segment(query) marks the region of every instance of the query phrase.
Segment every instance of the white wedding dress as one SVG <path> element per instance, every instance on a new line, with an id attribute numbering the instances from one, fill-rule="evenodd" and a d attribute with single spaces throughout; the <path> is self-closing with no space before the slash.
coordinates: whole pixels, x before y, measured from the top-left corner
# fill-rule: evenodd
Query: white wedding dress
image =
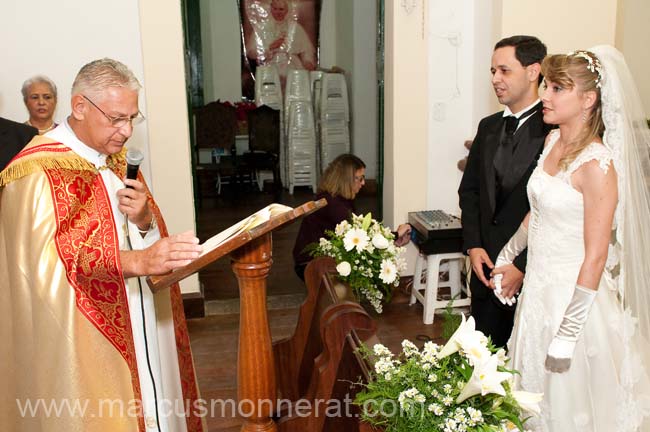
<path id="1" fill-rule="evenodd" d="M 584 163 L 596 160 L 605 172 L 613 167 L 611 150 L 601 144 L 593 143 L 585 149 L 567 169 L 552 177 L 543 170 L 543 162 L 560 135 L 557 129 L 552 135 L 528 184 L 528 195 L 531 207 L 531 215 L 528 230 L 528 258 L 525 278 L 509 346 L 512 367 L 522 374 L 514 379 L 516 388 L 544 394 L 541 416 L 528 420 L 525 425 L 527 430 L 550 432 L 601 432 L 650 430 L 644 417 L 650 413 L 650 384 L 644 359 L 650 358 L 640 351 L 650 348 L 638 333 L 632 315 L 621 306 L 613 278 L 616 274 L 613 260 L 609 260 L 600 283 L 597 296 L 575 350 L 570 370 L 562 374 L 546 372 L 544 364 L 548 347 L 559 327 L 572 296 L 584 255 L 583 220 L 583 195 L 571 186 L 571 174 Z"/>

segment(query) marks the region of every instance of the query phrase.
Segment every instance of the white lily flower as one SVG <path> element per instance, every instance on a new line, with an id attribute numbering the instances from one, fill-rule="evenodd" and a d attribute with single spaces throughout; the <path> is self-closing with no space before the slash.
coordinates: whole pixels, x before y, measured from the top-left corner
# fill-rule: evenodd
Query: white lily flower
<path id="1" fill-rule="evenodd" d="M 473 346 L 479 344 L 488 342 L 482 332 L 475 330 L 475 321 L 471 315 L 468 320 L 462 313 L 462 320 L 460 325 L 444 347 L 438 352 L 437 357 L 440 359 L 448 356 L 458 351 L 461 347 L 466 351 L 471 350 Z"/>
<path id="2" fill-rule="evenodd" d="M 473 334 L 469 334 L 459 338 L 459 343 L 471 366 L 482 363 L 488 359 L 492 355 L 485 342 L 481 339 L 482 333 L 476 332 Z"/>
<path id="3" fill-rule="evenodd" d="M 337 272 L 342 276 L 345 277 L 351 274 L 351 265 L 347 261 L 343 261 L 337 265 L 336 268 Z"/>
<path id="4" fill-rule="evenodd" d="M 382 234 L 378 233 L 372 237 L 372 244 L 378 249 L 382 250 L 388 248 L 389 244 L 389 241 Z"/>
<path id="5" fill-rule="evenodd" d="M 343 239 L 344 247 L 346 251 L 350 251 L 356 247 L 357 252 L 363 252 L 366 248 L 369 242 L 369 238 L 365 230 L 359 228 L 355 228 L 349 230 L 345 235 Z"/>
<path id="6" fill-rule="evenodd" d="M 523 391 L 513 391 L 512 393 L 514 398 L 522 409 L 528 412 L 537 416 L 541 413 L 540 403 L 543 398 L 544 393 L 535 393 Z"/>
<path id="7" fill-rule="evenodd" d="M 478 394 L 485 395 L 491 393 L 497 394 L 504 396 L 505 390 L 501 383 L 511 377 L 511 373 L 497 371 L 498 358 L 495 356 L 491 356 L 485 362 L 475 365 L 472 376 L 469 381 L 462 390 L 456 401 L 457 405 L 468 398 Z"/>
<path id="8" fill-rule="evenodd" d="M 379 278 L 386 284 L 390 284 L 396 281 L 397 275 L 397 268 L 393 262 L 389 260 L 383 260 L 381 264 L 380 273 Z"/>

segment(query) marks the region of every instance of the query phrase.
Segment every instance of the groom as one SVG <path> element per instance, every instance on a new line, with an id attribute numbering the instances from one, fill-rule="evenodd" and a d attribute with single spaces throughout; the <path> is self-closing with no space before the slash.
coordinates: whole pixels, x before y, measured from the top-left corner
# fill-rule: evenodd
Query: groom
<path id="1" fill-rule="evenodd" d="M 2 171 L 11 160 L 38 132 L 36 128 L 0 117 L 0 171 Z"/>
<path id="2" fill-rule="evenodd" d="M 495 296 L 489 286 L 490 273 L 499 252 L 517 229 L 530 209 L 526 191 L 526 184 L 535 167 L 549 128 L 542 120 L 542 108 L 537 89 L 541 81 L 541 62 L 546 55 L 546 47 L 538 38 L 530 36 L 513 36 L 501 40 L 495 46 L 491 64 L 492 83 L 496 96 L 505 109 L 481 120 L 470 151 L 466 167 L 459 189 L 459 200 L 462 213 L 463 249 L 469 255 L 472 267 L 470 286 L 472 295 L 471 314 L 475 319 L 477 328 L 491 338 L 495 346 L 505 346 L 512 330 L 514 317 L 514 306 L 503 305 Z M 513 295 L 521 289 L 526 263 L 526 250 L 505 271 L 502 283 L 503 293 Z"/>

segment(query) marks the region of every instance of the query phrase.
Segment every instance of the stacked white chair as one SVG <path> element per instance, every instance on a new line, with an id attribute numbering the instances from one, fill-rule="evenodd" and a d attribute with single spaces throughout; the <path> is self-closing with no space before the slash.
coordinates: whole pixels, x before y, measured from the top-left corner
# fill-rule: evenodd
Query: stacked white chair
<path id="1" fill-rule="evenodd" d="M 320 138 L 321 134 L 320 123 L 320 117 L 322 80 L 326 72 L 320 71 L 310 71 L 310 78 L 312 98 L 314 110 L 316 139 L 316 155 L 317 177 L 317 182 L 320 178 L 321 172 L 321 153 Z"/>
<path id="2" fill-rule="evenodd" d="M 312 99 L 310 76 L 309 71 L 302 69 L 290 69 L 287 75 L 284 104 L 285 114 L 285 123 L 287 138 L 287 173 L 290 193 L 292 194 L 294 186 L 311 186 L 315 189 L 317 176 L 316 153 L 316 138 Z"/>
<path id="3" fill-rule="evenodd" d="M 256 72 L 255 93 L 255 100 L 256 106 L 266 105 L 273 109 L 279 110 L 281 114 L 280 117 L 280 129 L 281 133 L 280 140 L 280 171 L 282 184 L 286 186 L 286 141 L 284 132 L 283 105 L 283 98 L 281 84 L 279 74 L 277 68 L 273 65 L 257 66 Z"/>
<path id="4" fill-rule="evenodd" d="M 320 158 L 321 170 L 324 170 L 331 161 L 341 154 L 350 152 L 349 115 L 349 107 L 347 87 L 344 75 L 337 73 L 326 73 L 322 80 L 322 85 L 320 105 Z"/>
<path id="5" fill-rule="evenodd" d="M 255 94 L 255 101 L 257 106 L 266 105 L 274 109 L 282 110 L 283 106 L 283 101 L 282 92 L 279 75 L 277 69 L 274 65 L 266 65 L 264 66 L 258 66 L 256 71 Z"/>
<path id="6" fill-rule="evenodd" d="M 285 123 L 288 133 L 288 122 L 290 114 L 291 104 L 294 102 L 300 101 L 311 102 L 312 100 L 309 71 L 302 69 L 289 69 L 287 76 L 286 83 L 284 103 L 285 111 Z"/>
<path id="7" fill-rule="evenodd" d="M 292 195 L 295 186 L 311 186 L 313 192 L 316 192 L 316 158 L 315 145 L 316 139 L 314 123 L 313 109 L 310 102 L 306 101 L 293 101 L 290 106 L 288 140 L 288 175 L 289 191 Z"/>

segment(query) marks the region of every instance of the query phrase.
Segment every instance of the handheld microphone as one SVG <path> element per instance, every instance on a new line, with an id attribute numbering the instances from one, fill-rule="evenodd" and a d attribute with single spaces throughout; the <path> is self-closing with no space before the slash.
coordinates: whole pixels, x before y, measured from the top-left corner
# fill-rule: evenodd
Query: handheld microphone
<path id="1" fill-rule="evenodd" d="M 126 156 L 127 165 L 126 178 L 129 179 L 136 179 L 140 164 L 141 164 L 144 158 L 143 154 L 140 150 L 136 149 L 128 149 Z M 125 186 L 128 188 L 133 188 L 130 186 Z"/>

